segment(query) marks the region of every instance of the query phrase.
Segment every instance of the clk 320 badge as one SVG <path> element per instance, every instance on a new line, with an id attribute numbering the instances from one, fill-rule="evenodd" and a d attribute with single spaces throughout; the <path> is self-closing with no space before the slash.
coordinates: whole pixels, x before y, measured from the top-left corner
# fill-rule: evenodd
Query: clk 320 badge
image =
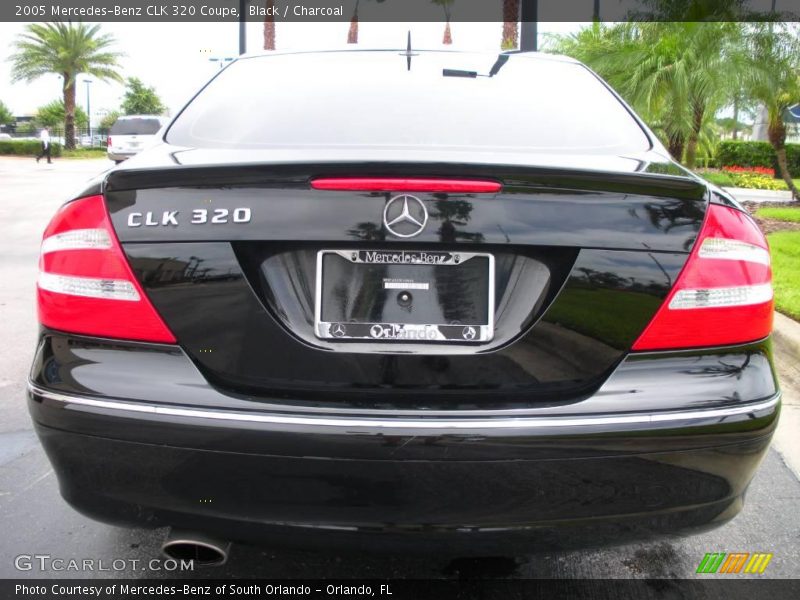
<path id="1" fill-rule="evenodd" d="M 232 209 L 220 208 L 211 210 L 205 209 L 193 209 L 189 215 L 189 224 L 208 224 L 247 223 L 251 221 L 251 208 L 241 207 Z M 127 227 L 156 226 L 179 226 L 181 211 L 173 210 L 158 212 L 151 211 L 143 212 L 132 212 L 127 215 Z"/>

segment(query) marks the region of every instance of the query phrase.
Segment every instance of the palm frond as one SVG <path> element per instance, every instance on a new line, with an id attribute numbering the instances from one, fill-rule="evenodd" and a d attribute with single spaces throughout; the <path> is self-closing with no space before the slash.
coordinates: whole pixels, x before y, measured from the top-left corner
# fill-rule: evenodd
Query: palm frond
<path id="1" fill-rule="evenodd" d="M 94 75 L 101 79 L 123 80 L 117 71 L 123 54 L 112 49 L 116 39 L 109 34 L 100 34 L 100 25 L 87 25 L 83 23 L 35 23 L 28 25 L 23 33 L 18 36 L 14 44 L 15 52 L 8 58 L 12 64 L 12 81 L 30 81 L 49 73 L 55 73 L 63 77 L 66 84 L 72 83 L 80 72 Z"/>

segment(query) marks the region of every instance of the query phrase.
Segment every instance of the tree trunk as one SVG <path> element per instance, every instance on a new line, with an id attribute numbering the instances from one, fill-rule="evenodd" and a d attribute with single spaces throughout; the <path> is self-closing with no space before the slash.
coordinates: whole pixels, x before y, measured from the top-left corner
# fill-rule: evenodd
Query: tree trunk
<path id="1" fill-rule="evenodd" d="M 686 156 L 685 165 L 688 169 L 692 170 L 695 168 L 696 162 L 697 147 L 698 141 L 696 134 L 693 133 L 689 137 L 686 146 Z"/>
<path id="2" fill-rule="evenodd" d="M 793 199 L 797 201 L 800 200 L 800 191 L 794 183 L 789 172 L 785 146 L 779 149 L 776 148 L 777 161 L 782 178 L 783 178 L 792 194 Z"/>
<path id="3" fill-rule="evenodd" d="M 76 95 L 75 82 L 72 81 L 69 73 L 63 73 L 63 95 L 65 110 L 64 137 L 65 149 L 75 149 L 75 111 Z"/>
<path id="4" fill-rule="evenodd" d="M 273 16 L 266 16 L 264 22 L 264 26 L 263 33 L 264 41 L 263 50 L 276 50 L 276 40 L 275 21 Z M 265 6 L 267 9 L 267 15 L 271 15 L 271 9 L 274 5 L 274 0 L 265 0 Z"/>
<path id="5" fill-rule="evenodd" d="M 450 24 L 450 12 L 448 4 L 442 4 L 446 19 L 446 24 L 443 37 L 443 45 L 452 45 L 452 38 Z"/>
<path id="6" fill-rule="evenodd" d="M 768 135 L 770 142 L 775 150 L 780 174 L 791 192 L 794 200 L 800 200 L 800 192 L 794 183 L 789 172 L 785 146 L 786 132 L 786 128 L 780 113 L 774 116 L 771 116 L 768 128 Z"/>
<path id="7" fill-rule="evenodd" d="M 681 162 L 683 157 L 683 153 L 685 140 L 681 134 L 670 134 L 668 142 L 668 149 L 670 153 L 677 161 Z"/>
<path id="8" fill-rule="evenodd" d="M 358 17 L 358 11 L 360 0 L 357 0 L 354 9 L 350 24 L 350 27 L 348 32 L 347 43 L 350 44 L 358 44 L 358 28 L 359 24 Z"/>
<path id="9" fill-rule="evenodd" d="M 354 12 L 350 23 L 350 27 L 348 32 L 347 43 L 350 44 L 358 44 L 358 17 L 357 12 Z"/>
<path id="10" fill-rule="evenodd" d="M 737 141 L 738 137 L 738 129 L 739 125 L 738 121 L 739 115 L 739 98 L 737 95 L 734 99 L 733 108 L 733 121 L 732 139 Z"/>
<path id="11" fill-rule="evenodd" d="M 503 29 L 501 43 L 501 49 L 506 50 L 516 49 L 518 46 L 518 24 L 520 8 L 520 0 L 503 0 Z"/>
<path id="12" fill-rule="evenodd" d="M 686 157 L 685 166 L 689 169 L 694 169 L 696 165 L 697 148 L 703 121 L 704 113 L 704 107 L 696 104 L 693 111 L 693 123 L 692 130 L 686 148 Z"/>

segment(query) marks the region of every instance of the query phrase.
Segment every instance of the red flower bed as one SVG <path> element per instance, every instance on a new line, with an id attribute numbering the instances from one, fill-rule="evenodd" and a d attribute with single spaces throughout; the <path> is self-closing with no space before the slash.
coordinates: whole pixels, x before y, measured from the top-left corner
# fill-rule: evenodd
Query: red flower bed
<path id="1" fill-rule="evenodd" d="M 721 170 L 732 173 L 749 173 L 772 177 L 775 177 L 775 169 L 764 167 L 745 167 L 734 165 L 732 166 L 723 166 Z"/>

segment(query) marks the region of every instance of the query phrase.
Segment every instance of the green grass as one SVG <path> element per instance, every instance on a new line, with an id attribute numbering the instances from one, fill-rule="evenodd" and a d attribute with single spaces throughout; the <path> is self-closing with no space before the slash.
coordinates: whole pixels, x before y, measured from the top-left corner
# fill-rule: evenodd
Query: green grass
<path id="1" fill-rule="evenodd" d="M 548 313 L 547 321 L 559 323 L 578 332 L 603 342 L 615 348 L 626 348 L 643 330 L 661 303 L 660 299 L 644 293 L 598 289 L 567 288 L 561 294 L 558 300 Z"/>
<path id="2" fill-rule="evenodd" d="M 800 321 L 800 232 L 794 231 L 782 231 L 768 235 L 772 256 L 773 282 L 775 293 L 775 304 L 777 310 L 795 319 Z"/>
<path id="3" fill-rule="evenodd" d="M 64 149 L 61 154 L 61 158 L 84 159 L 101 158 L 106 157 L 107 153 L 106 148 L 77 148 L 73 150 Z"/>
<path id="4" fill-rule="evenodd" d="M 733 187 L 733 180 L 729 174 L 721 172 L 704 172 L 698 174 L 711 183 L 721 187 Z"/>
<path id="5" fill-rule="evenodd" d="M 755 213 L 757 217 L 787 222 L 795 222 L 800 223 L 800 205 L 798 208 L 784 207 L 769 207 L 759 208 Z"/>

